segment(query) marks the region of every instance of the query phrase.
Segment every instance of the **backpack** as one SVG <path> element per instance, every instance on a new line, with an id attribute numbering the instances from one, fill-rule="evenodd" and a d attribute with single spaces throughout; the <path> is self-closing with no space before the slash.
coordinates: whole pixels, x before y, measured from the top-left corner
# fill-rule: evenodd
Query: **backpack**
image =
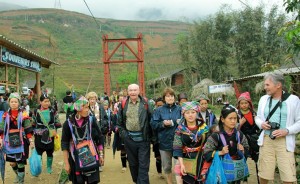
<path id="1" fill-rule="evenodd" d="M 126 102 L 128 98 L 126 98 L 122 100 L 121 105 L 121 106 L 123 110 L 126 104 Z M 145 98 L 143 98 L 145 102 L 144 105 L 145 109 L 148 110 L 148 99 L 144 97 Z"/>

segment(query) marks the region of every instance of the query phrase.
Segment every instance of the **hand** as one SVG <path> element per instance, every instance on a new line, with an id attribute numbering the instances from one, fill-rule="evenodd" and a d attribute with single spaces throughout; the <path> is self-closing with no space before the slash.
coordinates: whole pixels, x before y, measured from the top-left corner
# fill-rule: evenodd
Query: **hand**
<path id="1" fill-rule="evenodd" d="M 219 151 L 219 155 L 224 155 L 228 153 L 229 153 L 228 144 L 226 147 L 225 145 L 222 149 L 222 151 Z"/>
<path id="2" fill-rule="evenodd" d="M 263 130 L 269 130 L 271 127 L 272 126 L 267 123 L 269 122 L 264 122 L 264 124 L 263 122 L 261 126 Z"/>
<path id="3" fill-rule="evenodd" d="M 239 120 L 241 127 L 246 121 L 245 117 L 243 117 Z"/>
<path id="4" fill-rule="evenodd" d="M 164 125 L 165 126 L 172 126 L 172 121 L 170 120 L 165 120 L 163 121 Z"/>
<path id="5" fill-rule="evenodd" d="M 181 173 L 183 176 L 187 175 L 185 168 L 186 167 L 182 164 L 180 167 Z"/>
<path id="6" fill-rule="evenodd" d="M 70 174 L 71 169 L 68 161 L 65 165 L 65 169 L 68 174 Z"/>
<path id="7" fill-rule="evenodd" d="M 103 157 L 99 157 L 99 163 L 102 167 L 104 164 L 104 158 Z"/>
<path id="8" fill-rule="evenodd" d="M 52 137 L 55 137 L 57 134 L 56 130 L 53 130 L 52 133 Z"/>
<path id="9" fill-rule="evenodd" d="M 285 129 L 280 129 L 278 130 L 274 130 L 272 133 L 272 135 L 276 137 L 276 138 L 281 137 L 286 137 L 284 136 L 288 135 L 288 131 Z"/>
<path id="10" fill-rule="evenodd" d="M 243 152 L 244 152 L 244 148 L 242 144 L 238 144 L 238 149 Z"/>
<path id="11" fill-rule="evenodd" d="M 29 145 L 31 149 L 34 149 L 35 147 L 34 141 L 32 140 L 30 140 L 30 145 Z"/>

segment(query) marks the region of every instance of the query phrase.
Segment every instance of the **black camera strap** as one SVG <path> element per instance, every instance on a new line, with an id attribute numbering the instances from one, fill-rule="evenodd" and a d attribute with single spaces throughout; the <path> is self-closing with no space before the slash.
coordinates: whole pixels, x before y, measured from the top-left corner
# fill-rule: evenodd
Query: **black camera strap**
<path id="1" fill-rule="evenodd" d="M 282 91 L 282 95 L 281 98 L 271 111 L 269 113 L 266 119 L 266 121 L 268 121 L 277 109 L 280 105 L 280 109 L 281 108 L 282 102 L 286 100 L 290 95 L 289 93 L 283 92 Z M 270 97 L 269 104 L 269 110 L 271 109 L 272 103 L 272 97 Z M 281 119 L 281 111 L 280 113 L 280 121 Z"/>

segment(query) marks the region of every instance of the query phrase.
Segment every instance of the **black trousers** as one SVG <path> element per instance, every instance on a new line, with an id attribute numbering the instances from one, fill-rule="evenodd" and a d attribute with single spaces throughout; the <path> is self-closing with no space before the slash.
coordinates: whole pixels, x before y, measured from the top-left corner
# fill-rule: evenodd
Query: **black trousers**
<path id="1" fill-rule="evenodd" d="M 133 182 L 137 183 L 138 184 L 149 184 L 149 177 L 148 172 L 149 174 L 150 158 L 150 142 L 143 141 L 141 142 L 135 142 L 130 138 L 127 135 L 124 139 L 125 149 L 127 154 L 129 165 L 130 170 Z"/>

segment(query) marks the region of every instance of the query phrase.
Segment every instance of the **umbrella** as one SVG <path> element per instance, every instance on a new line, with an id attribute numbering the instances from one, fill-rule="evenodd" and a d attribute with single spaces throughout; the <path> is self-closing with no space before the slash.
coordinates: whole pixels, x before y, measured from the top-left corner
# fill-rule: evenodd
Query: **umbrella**
<path id="1" fill-rule="evenodd" d="M 5 159 L 4 154 L 5 156 L 4 150 L 2 147 L 0 150 L 0 168 L 1 176 L 3 183 L 4 184 L 4 180 L 5 170 Z"/>

